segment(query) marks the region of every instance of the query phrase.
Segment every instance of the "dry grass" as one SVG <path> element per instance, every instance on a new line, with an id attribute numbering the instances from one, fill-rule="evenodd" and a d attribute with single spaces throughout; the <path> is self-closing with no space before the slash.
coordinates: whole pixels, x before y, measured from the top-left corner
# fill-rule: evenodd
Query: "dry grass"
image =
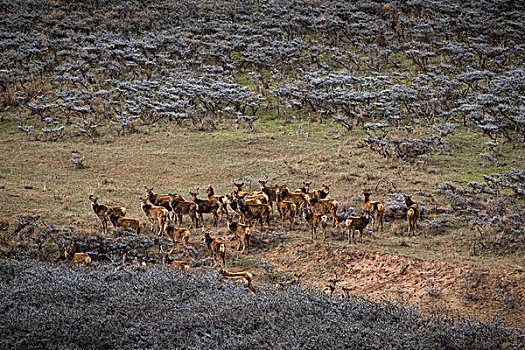
<path id="1" fill-rule="evenodd" d="M 325 183 L 331 183 L 331 197 L 359 208 L 362 203 L 361 190 L 366 187 L 374 188 L 380 179 L 386 179 L 372 196 L 374 200 L 386 200 L 386 193 L 391 191 L 409 193 L 421 190 L 434 195 L 435 203 L 424 197 L 414 197 L 427 203 L 427 209 L 448 207 L 445 199 L 434 192 L 437 183 L 459 181 L 454 174 L 467 174 L 470 164 L 461 158 L 448 160 L 447 169 L 435 167 L 443 160 L 430 161 L 422 167 L 386 160 L 359 146 L 360 136 L 330 137 L 339 129 L 331 123 L 302 125 L 303 134 L 297 136 L 298 124 L 288 124 L 279 128 L 270 122 L 258 125 L 258 133 L 224 126 L 214 133 L 188 131 L 175 127 L 153 128 L 144 133 L 124 137 L 114 136 L 113 143 L 66 141 L 55 143 L 30 142 L 16 134 L 4 134 L 0 149 L 0 211 L 3 217 L 12 217 L 22 212 L 37 210 L 42 214 L 42 221 L 47 224 L 72 225 L 79 229 L 96 230 L 99 224 L 90 207 L 89 194 L 97 194 L 101 203 L 125 206 L 128 210 L 128 216 L 146 220 L 140 208 L 139 196 L 144 195 L 144 185 L 153 186 L 156 193 L 176 192 L 188 198 L 188 190 L 213 184 L 218 195 L 232 191 L 231 181 L 245 181 L 250 190 L 248 180 L 253 179 L 252 190 L 257 190 L 257 180 L 266 178 L 270 184 L 283 182 L 293 189 L 299 187 L 303 180 L 310 180 L 314 189 Z M 452 263 L 498 269 L 524 268 L 521 253 L 498 256 L 486 254 L 473 256 L 471 252 L 476 233 L 468 228 L 467 223 L 456 220 L 440 235 L 406 237 L 406 221 L 386 222 L 384 232 L 367 235 L 364 242 L 350 247 L 346 243 L 341 229 L 328 228 L 327 244 L 323 245 L 308 238 L 308 229 L 301 220 L 295 232 L 287 232 L 288 240 L 261 243 L 244 256 L 230 250 L 227 258 L 232 268 L 250 268 L 257 273 L 259 281 L 272 281 L 260 264 L 263 260 L 275 265 L 277 273 L 289 273 L 298 268 L 306 272 L 305 282 L 320 285 L 333 275 L 334 267 L 344 271 L 345 265 L 336 261 L 325 264 L 314 263 L 298 267 L 293 261 L 304 261 L 315 251 L 329 247 L 340 251 L 355 252 L 364 251 Z M 72 150 L 84 156 L 86 169 L 76 169 L 70 161 Z M 237 243 L 230 240 L 223 221 L 218 232 L 232 247 Z M 198 231 L 189 242 L 201 246 L 201 235 Z M 457 172 L 448 171 L 451 166 L 457 167 Z M 274 218 L 272 225 L 279 225 L 279 221 Z"/>

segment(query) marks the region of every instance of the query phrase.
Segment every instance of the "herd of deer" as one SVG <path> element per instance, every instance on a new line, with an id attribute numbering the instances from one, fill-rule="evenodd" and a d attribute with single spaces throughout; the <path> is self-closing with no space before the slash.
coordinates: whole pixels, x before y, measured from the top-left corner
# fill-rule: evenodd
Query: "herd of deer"
<path id="1" fill-rule="evenodd" d="M 226 245 L 217 238 L 212 238 L 209 231 L 204 230 L 203 214 L 212 214 L 214 227 L 226 216 L 226 226 L 238 241 L 237 251 L 248 252 L 253 227 L 259 222 L 262 231 L 264 223 L 268 232 L 270 228 L 270 217 L 275 205 L 279 214 L 282 227 L 288 220 L 290 230 L 294 230 L 297 217 L 302 216 L 310 228 L 312 239 L 317 239 L 317 229 L 322 232 L 324 242 L 326 238 L 326 225 L 331 218 L 333 227 L 338 227 L 340 222 L 345 222 L 348 244 L 357 243 L 355 232 L 359 231 L 359 241 L 362 241 L 363 230 L 370 224 L 375 224 L 375 231 L 383 230 L 385 206 L 379 201 L 370 201 L 371 190 L 363 190 L 363 215 L 343 218 L 338 217 L 336 213 L 339 205 L 337 200 L 328 198 L 331 186 L 323 184 L 321 189 L 310 191 L 311 182 L 303 181 L 303 186 L 292 192 L 285 186 L 268 186 L 266 181 L 259 180 L 260 191 L 248 192 L 243 191 L 244 183 L 234 183 L 234 190 L 228 195 L 216 195 L 212 185 L 207 186 L 207 199 L 198 198 L 199 188 L 194 191 L 190 191 L 191 201 L 185 200 L 182 196 L 175 194 L 155 194 L 152 187 L 145 187 L 146 197 L 140 197 L 142 210 L 150 222 L 152 231 L 160 236 L 164 233 L 174 242 L 180 242 L 186 246 L 189 240 L 192 228 L 203 227 L 204 240 L 210 253 L 217 263 L 225 266 Z M 90 195 L 91 206 L 101 223 L 104 234 L 107 234 L 109 220 L 115 228 L 133 229 L 139 235 L 145 224 L 139 219 L 126 217 L 126 208 L 119 206 L 109 206 L 98 203 L 98 197 Z M 418 205 L 405 195 L 407 210 L 408 234 L 415 234 L 420 213 Z M 220 269 L 225 279 L 241 280 L 248 289 L 254 291 L 251 281 L 253 276 L 249 272 L 233 273 Z M 172 259 L 168 264 L 183 270 L 189 267 L 188 263 Z M 189 216 L 191 221 L 190 228 L 181 228 L 184 214 Z M 326 286 L 325 291 L 332 293 L 335 286 L 334 279 Z M 228 207 L 238 215 L 238 222 L 229 214 Z M 78 259 L 85 262 L 88 258 L 79 255 Z"/>

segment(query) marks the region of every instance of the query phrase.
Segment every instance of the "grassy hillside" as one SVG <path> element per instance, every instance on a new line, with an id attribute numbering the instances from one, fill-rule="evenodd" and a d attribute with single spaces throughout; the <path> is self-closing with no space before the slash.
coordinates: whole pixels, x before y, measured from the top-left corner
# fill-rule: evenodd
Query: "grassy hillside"
<path id="1" fill-rule="evenodd" d="M 338 274 L 337 294 L 349 287 L 352 295 L 376 302 L 387 298 L 417 306 L 425 317 L 441 310 L 470 315 L 485 321 L 500 317 L 506 325 L 522 327 L 525 304 L 525 215 L 525 130 L 523 100 L 525 89 L 523 7 L 514 2 L 488 1 L 292 1 L 103 1 L 0 1 L 0 257 L 59 262 L 67 246 L 92 254 L 95 264 L 106 264 L 143 259 L 156 270 L 162 262 L 159 244 L 194 267 L 208 264 L 200 229 L 192 230 L 189 249 L 152 236 L 148 223 L 141 237 L 112 229 L 102 238 L 99 223 L 90 206 L 89 195 L 98 195 L 102 204 L 126 206 L 129 216 L 147 222 L 138 198 L 145 195 L 144 186 L 152 186 L 157 193 L 177 192 L 189 199 L 189 191 L 199 188 L 201 198 L 210 183 L 221 196 L 232 192 L 234 182 L 245 182 L 245 190 L 258 191 L 258 179 L 296 189 L 305 181 L 311 181 L 313 190 L 330 183 L 330 198 L 337 200 L 339 218 L 362 214 L 362 189 L 372 189 L 372 199 L 385 203 L 385 229 L 380 233 L 367 228 L 363 241 L 350 246 L 346 241 L 346 227 L 328 228 L 327 242 L 310 239 L 309 227 L 301 219 L 295 232 L 282 225 L 275 210 L 268 232 L 255 228 L 250 254 L 239 254 L 223 220 L 216 228 L 205 214 L 205 226 L 227 244 L 227 268 L 256 272 L 256 285 L 265 288 L 302 271 L 305 284 L 319 289 Z M 408 237 L 404 194 L 412 195 L 423 210 L 417 235 Z"/>

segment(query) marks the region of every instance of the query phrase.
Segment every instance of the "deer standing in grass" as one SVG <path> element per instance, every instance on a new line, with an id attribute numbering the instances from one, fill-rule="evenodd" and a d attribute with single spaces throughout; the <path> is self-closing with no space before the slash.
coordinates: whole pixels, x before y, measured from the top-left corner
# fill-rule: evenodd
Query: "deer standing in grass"
<path id="1" fill-rule="evenodd" d="M 146 194 L 147 198 L 152 204 L 157 206 L 161 206 L 165 208 L 169 211 L 171 212 L 172 210 L 170 206 L 170 199 L 169 195 L 165 194 L 157 194 L 153 193 L 153 187 L 151 187 L 145 186 Z"/>
<path id="2" fill-rule="evenodd" d="M 281 196 L 278 196 L 277 207 L 281 220 L 281 224 L 284 228 L 284 222 L 287 218 L 290 222 L 290 230 L 293 231 L 296 222 L 295 217 L 297 210 L 297 205 L 291 201 L 285 200 L 281 200 Z"/>
<path id="3" fill-rule="evenodd" d="M 218 263 L 222 262 L 222 265 L 225 266 L 225 257 L 226 247 L 224 243 L 218 239 L 211 238 L 210 233 L 211 232 L 206 232 L 203 228 L 204 236 L 204 240 L 207 246 L 207 247 L 215 261 L 220 262 Z"/>
<path id="4" fill-rule="evenodd" d="M 302 192 L 294 193 L 290 192 L 286 186 L 280 186 L 277 192 L 278 200 L 281 201 L 283 200 L 290 201 L 296 204 L 296 218 L 298 214 L 301 215 L 308 206 L 308 199 L 307 201 L 308 195 Z"/>
<path id="5" fill-rule="evenodd" d="M 192 223 L 192 227 L 198 228 L 198 223 L 197 212 L 199 208 L 195 202 L 191 201 L 184 201 L 180 196 L 173 194 L 169 194 L 170 198 L 170 204 L 172 209 L 174 213 L 177 217 L 177 224 L 179 227 L 182 223 L 183 215 L 188 215 L 190 218 Z"/>
<path id="6" fill-rule="evenodd" d="M 369 190 L 363 190 L 364 202 L 363 208 L 366 212 L 370 212 L 371 216 L 371 224 L 375 224 L 375 231 L 378 231 L 380 226 L 380 230 L 383 231 L 384 215 L 385 206 L 379 201 L 371 201 L 370 198 L 372 192 Z"/>
<path id="7" fill-rule="evenodd" d="M 89 199 L 91 200 L 91 206 L 93 211 L 97 216 L 101 222 L 104 234 L 107 234 L 107 220 L 108 218 L 106 213 L 109 208 L 113 209 L 114 216 L 123 217 L 126 215 L 126 208 L 119 206 L 109 206 L 103 205 L 98 203 L 98 196 L 89 195 Z"/>
<path id="8" fill-rule="evenodd" d="M 249 193 L 241 190 L 244 185 L 244 182 L 240 184 L 236 183 L 233 184 L 237 187 L 232 191 L 232 195 L 239 198 L 239 199 L 243 199 L 248 202 L 254 201 L 258 201 L 258 204 L 269 204 L 269 197 L 262 191 Z"/>
<path id="9" fill-rule="evenodd" d="M 220 206 L 220 216 L 219 220 L 221 221 L 224 213 L 227 217 L 229 214 L 228 215 L 227 204 L 227 200 L 226 196 L 223 196 L 215 195 L 214 189 L 212 185 L 210 184 L 206 190 L 207 196 L 209 200 L 218 202 Z"/>
<path id="10" fill-rule="evenodd" d="M 413 201 L 412 200 L 410 196 L 406 195 L 405 196 L 404 201 L 407 207 L 407 213 L 408 235 L 410 236 L 411 231 L 414 236 L 416 234 L 417 226 L 420 215 L 420 210 L 418 204 Z"/>
<path id="11" fill-rule="evenodd" d="M 313 210 L 322 214 L 330 214 L 333 219 L 333 227 L 338 227 L 338 219 L 336 214 L 339 204 L 335 199 L 324 199 L 310 198 L 310 205 Z"/>
<path id="12" fill-rule="evenodd" d="M 330 191 L 330 184 L 327 185 L 323 184 L 322 185 L 322 189 L 313 191 L 312 196 L 312 198 L 319 199 L 326 199 Z"/>
<path id="13" fill-rule="evenodd" d="M 267 186 L 267 182 L 263 180 L 259 180 L 260 188 L 261 192 L 265 193 L 268 196 L 269 204 L 272 208 L 274 203 L 278 202 L 277 201 L 277 192 L 279 188 L 280 187 L 276 184 L 275 186 Z"/>
<path id="14" fill-rule="evenodd" d="M 141 203 L 141 207 L 144 213 L 149 220 L 151 224 L 151 230 L 161 236 L 164 230 L 164 226 L 169 220 L 169 211 L 165 207 L 161 206 L 156 206 L 148 202 L 147 198 L 140 197 Z M 158 232 L 155 232 L 155 227 L 158 227 Z"/>
<path id="15" fill-rule="evenodd" d="M 328 218 L 327 216 L 320 213 L 313 212 L 310 210 L 306 209 L 303 213 L 304 218 L 310 226 L 312 239 L 317 239 L 317 235 L 316 230 L 318 228 L 322 230 L 323 236 L 323 243 L 326 239 L 326 225 Z"/>
<path id="16" fill-rule="evenodd" d="M 238 223 L 233 221 L 233 217 L 228 215 L 227 220 L 227 227 L 229 231 L 233 233 L 239 242 L 237 249 L 238 250 L 242 249 L 241 253 L 247 252 L 248 254 L 250 235 L 251 237 L 251 228 L 247 225 Z"/>
<path id="17" fill-rule="evenodd" d="M 366 212 L 366 214 L 358 217 L 348 217 L 345 222 L 347 229 L 347 239 L 349 244 L 356 243 L 355 230 L 359 230 L 359 241 L 362 241 L 362 233 L 364 229 L 365 229 L 369 222 L 369 212 Z"/>
<path id="18" fill-rule="evenodd" d="M 309 182 L 303 181 L 303 186 L 295 190 L 294 193 L 299 193 L 308 194 L 306 195 L 310 194 L 310 189 L 311 181 Z"/>
<path id="19" fill-rule="evenodd" d="M 242 219 L 244 220 L 244 224 L 255 225 L 254 220 L 260 221 L 261 230 L 262 232 L 263 222 L 265 222 L 267 226 L 267 231 L 271 230 L 270 229 L 270 215 L 272 210 L 270 206 L 266 204 L 260 204 L 250 203 L 243 198 L 239 198 L 237 202 Z"/>
<path id="20" fill-rule="evenodd" d="M 190 191 L 189 193 L 192 198 L 192 201 L 196 203 L 198 206 L 197 212 L 199 220 L 201 225 L 205 225 L 204 224 L 202 213 L 211 213 L 214 219 L 213 226 L 216 227 L 219 219 L 218 211 L 221 207 L 220 202 L 218 201 L 208 199 L 204 200 L 197 198 L 198 194 L 199 188 L 194 192 Z"/>

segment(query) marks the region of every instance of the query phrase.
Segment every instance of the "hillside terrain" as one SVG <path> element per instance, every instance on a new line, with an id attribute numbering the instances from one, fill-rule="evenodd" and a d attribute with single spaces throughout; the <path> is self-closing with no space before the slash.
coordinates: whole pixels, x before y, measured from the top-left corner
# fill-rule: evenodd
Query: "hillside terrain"
<path id="1" fill-rule="evenodd" d="M 148 186 L 160 194 L 176 193 L 189 200 L 195 190 L 202 199 L 211 183 L 219 196 L 233 193 L 235 183 L 244 183 L 243 191 L 259 191 L 259 179 L 294 190 L 310 181 L 312 191 L 330 185 L 329 198 L 337 201 L 338 228 L 329 217 L 326 241 L 311 238 L 309 225 L 298 215 L 295 231 L 282 224 L 274 204 L 269 229 L 255 224 L 248 253 L 237 252 L 237 240 L 229 231 L 224 217 L 215 228 L 210 214 L 204 214 L 204 229 L 226 243 L 226 269 L 253 272 L 256 289 L 268 294 L 302 274 L 301 284 L 306 294 L 319 292 L 331 279 L 338 279 L 332 300 L 337 305 L 341 296 L 380 307 L 392 302 L 416 308 L 417 318 L 453 324 L 466 317 L 490 327 L 525 327 L 522 316 L 525 312 L 525 84 L 523 6 L 507 1 L 271 1 L 109 1 L 0 1 L 0 257 L 5 271 L 55 269 L 65 273 L 116 275 L 144 260 L 149 275 L 164 274 L 165 253 L 192 266 L 184 279 L 218 279 L 203 238 L 202 227 L 190 229 L 189 248 L 153 232 L 140 204 Z M 361 241 L 349 245 L 344 219 L 363 214 L 363 190 L 385 206 L 383 231 L 368 225 Z M 92 194 L 103 204 L 125 206 L 128 216 L 144 221 L 142 234 L 110 227 L 106 234 L 91 207 Z M 412 196 L 421 210 L 417 233 L 409 236 L 404 195 Z M 72 263 L 64 251 L 90 253 L 92 265 L 69 269 L 63 265 Z M 520 347 L 519 337 L 496 346 Z M 14 260 L 34 259 L 24 268 Z M 191 222 L 186 215 L 181 226 L 190 228 Z M 492 348 L 488 342 L 478 348 Z"/>

